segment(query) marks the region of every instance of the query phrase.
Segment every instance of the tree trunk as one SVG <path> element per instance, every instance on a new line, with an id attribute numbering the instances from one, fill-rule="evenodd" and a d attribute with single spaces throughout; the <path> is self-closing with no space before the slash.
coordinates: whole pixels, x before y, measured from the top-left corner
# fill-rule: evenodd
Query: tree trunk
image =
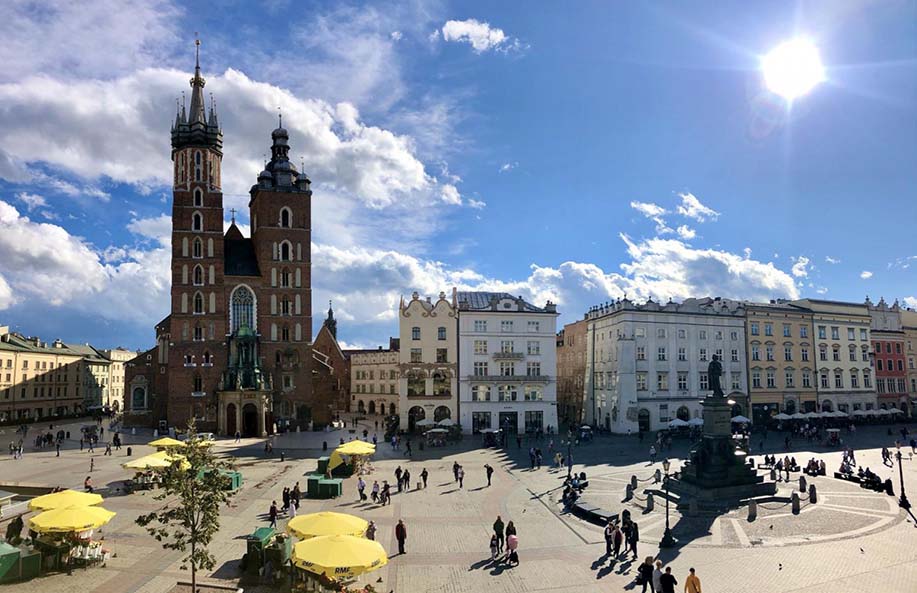
<path id="1" fill-rule="evenodd" d="M 195 544 L 192 539 L 191 550 L 192 554 L 191 569 L 191 575 L 192 593 L 197 593 L 196 580 L 196 565 L 195 554 L 196 548 Z"/>

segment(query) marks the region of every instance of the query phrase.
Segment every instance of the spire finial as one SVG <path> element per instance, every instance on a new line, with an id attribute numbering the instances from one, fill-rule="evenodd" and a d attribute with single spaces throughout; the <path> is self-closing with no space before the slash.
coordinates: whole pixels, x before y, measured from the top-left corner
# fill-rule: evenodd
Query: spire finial
<path id="1" fill-rule="evenodd" d="M 234 225 L 235 221 L 235 217 L 236 209 L 232 208 L 230 209 L 231 215 L 231 221 Z"/>
<path id="2" fill-rule="evenodd" d="M 282 128 L 282 111 L 280 106 L 278 106 L 278 113 L 279 123 L 278 128 Z"/>
<path id="3" fill-rule="evenodd" d="M 196 59 L 196 70 L 200 70 L 199 57 L 199 51 L 201 43 L 198 32 L 195 32 Z"/>

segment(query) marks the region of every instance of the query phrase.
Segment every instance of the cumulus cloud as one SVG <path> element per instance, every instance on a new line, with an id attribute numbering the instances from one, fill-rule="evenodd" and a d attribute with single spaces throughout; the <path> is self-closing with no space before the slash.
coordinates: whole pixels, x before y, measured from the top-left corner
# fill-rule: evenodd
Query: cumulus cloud
<path id="1" fill-rule="evenodd" d="M 507 36 L 501 28 L 492 27 L 488 22 L 481 22 L 475 19 L 467 19 L 462 21 L 450 20 L 445 23 L 441 30 L 443 39 L 448 42 L 468 43 L 473 48 L 474 52 L 480 54 L 491 50 L 504 52 L 523 49 L 523 45 L 519 40 Z"/>
<path id="2" fill-rule="evenodd" d="M 462 198 L 457 188 L 451 184 L 443 184 L 441 190 L 441 198 L 445 203 L 455 205 L 462 205 Z"/>
<path id="3" fill-rule="evenodd" d="M 10 286 L 2 275 L 0 275 L 0 311 L 4 310 L 15 304 L 12 290 Z"/>
<path id="4" fill-rule="evenodd" d="M 166 246 L 170 245 L 171 241 L 171 216 L 162 213 L 160 216 L 151 218 L 133 219 L 127 226 L 128 230 L 139 236 L 155 240 L 160 244 Z"/>
<path id="5" fill-rule="evenodd" d="M 696 237 L 696 231 L 686 225 L 681 225 L 675 230 L 681 239 L 690 240 Z"/>
<path id="6" fill-rule="evenodd" d="M 865 270 L 860 273 L 860 278 L 863 279 L 868 279 L 872 278 L 874 272 Z"/>
<path id="7" fill-rule="evenodd" d="M 682 193 L 678 194 L 681 199 L 681 204 L 677 206 L 677 212 L 683 216 L 697 220 L 699 222 L 703 222 L 709 219 L 716 220 L 720 213 L 708 207 L 700 202 L 697 197 L 690 193 Z"/>
<path id="8" fill-rule="evenodd" d="M 797 278 L 804 278 L 808 276 L 808 270 L 810 262 L 809 258 L 802 256 L 793 259 L 794 263 L 791 269 L 792 275 Z"/>

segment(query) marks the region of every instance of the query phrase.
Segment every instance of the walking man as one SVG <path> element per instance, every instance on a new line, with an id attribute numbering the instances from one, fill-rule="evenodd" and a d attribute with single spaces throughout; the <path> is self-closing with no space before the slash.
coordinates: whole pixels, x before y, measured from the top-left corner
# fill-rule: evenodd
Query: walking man
<path id="1" fill-rule="evenodd" d="M 463 481 L 465 473 L 463 468 L 459 465 L 458 473 L 458 477 L 459 485 L 460 489 L 463 488 Z"/>
<path id="2" fill-rule="evenodd" d="M 423 483 L 423 488 L 426 489 L 427 487 L 428 472 L 426 468 L 423 468 L 423 469 L 420 475 Z"/>
<path id="3" fill-rule="evenodd" d="M 637 522 L 631 522 L 628 545 L 630 549 L 633 553 L 633 558 L 636 559 L 637 557 L 637 545 L 639 541 L 639 530 Z"/>
<path id="4" fill-rule="evenodd" d="M 675 586 L 677 585 L 677 581 L 675 577 L 671 573 L 671 566 L 666 566 L 665 573 L 660 576 L 661 593 L 675 593 Z"/>
<path id="5" fill-rule="evenodd" d="M 613 535 L 615 527 L 610 519 L 604 529 L 604 537 L 606 545 L 606 549 L 605 556 L 611 556 L 612 551 Z"/>
<path id="6" fill-rule="evenodd" d="M 407 532 L 405 524 L 404 526 L 403 520 L 399 520 L 397 526 L 396 524 L 395 533 L 398 544 L 399 554 L 403 555 L 406 554 L 405 549 L 405 543 L 407 536 Z"/>
<path id="7" fill-rule="evenodd" d="M 500 516 L 498 515 L 493 525 L 493 530 L 496 537 L 497 538 L 498 552 L 502 553 L 504 545 L 505 540 L 504 533 L 504 524 Z"/>
<path id="8" fill-rule="evenodd" d="M 458 482 L 459 478 L 458 477 L 459 464 L 455 461 L 452 468 L 455 482 Z"/>
<path id="9" fill-rule="evenodd" d="M 359 499 L 361 503 L 366 500 L 365 490 L 366 484 L 362 477 L 358 477 L 357 488 L 359 495 Z"/>
<path id="10" fill-rule="evenodd" d="M 695 575 L 695 570 L 693 567 L 689 569 L 689 575 L 686 579 L 685 586 L 685 593 L 701 593 L 701 584 L 699 578 Z"/>
<path id="11" fill-rule="evenodd" d="M 277 527 L 278 510 L 276 501 L 273 501 L 269 510 L 270 527 L 275 528 Z"/>
<path id="12" fill-rule="evenodd" d="M 402 470 L 400 466 L 398 466 L 395 471 L 396 480 L 397 484 L 398 491 L 401 492 L 402 490 Z"/>
<path id="13" fill-rule="evenodd" d="M 623 533 L 619 526 L 615 523 L 612 535 L 613 541 L 613 547 L 614 557 L 616 558 L 619 556 L 624 537 Z"/>
<path id="14" fill-rule="evenodd" d="M 487 480 L 487 486 L 490 487 L 491 485 L 492 477 L 494 470 L 489 464 L 485 464 L 485 468 Z"/>
<path id="15" fill-rule="evenodd" d="M 652 464 L 656 463 L 656 459 L 657 451 L 654 445 L 651 445 L 649 452 L 651 463 Z"/>

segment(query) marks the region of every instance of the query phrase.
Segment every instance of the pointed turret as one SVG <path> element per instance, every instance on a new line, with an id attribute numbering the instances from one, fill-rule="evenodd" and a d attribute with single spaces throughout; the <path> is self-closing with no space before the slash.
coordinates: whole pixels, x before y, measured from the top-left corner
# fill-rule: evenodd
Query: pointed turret
<path id="1" fill-rule="evenodd" d="M 190 107 L 189 122 L 191 124 L 199 123 L 204 124 L 206 123 L 203 89 L 205 85 L 205 81 L 201 75 L 199 59 L 200 39 L 195 39 L 196 53 L 196 62 L 194 76 L 190 82 L 192 89 L 192 94 Z"/>
<path id="2" fill-rule="evenodd" d="M 211 107 L 209 117 L 207 116 L 203 92 L 205 81 L 201 73 L 200 62 L 200 39 L 195 39 L 195 64 L 194 75 L 190 80 L 192 91 L 190 108 L 186 114 L 184 92 L 182 96 L 181 109 L 172 130 L 172 143 L 173 151 L 192 146 L 214 149 L 222 156 L 222 133 L 219 126 L 215 108 L 215 103 L 211 96 Z"/>
<path id="3" fill-rule="evenodd" d="M 332 306 L 332 303 L 329 299 L 329 307 L 327 317 L 323 322 L 323 326 L 328 328 L 329 331 L 336 340 L 336 321 L 334 318 L 334 314 Z"/>

